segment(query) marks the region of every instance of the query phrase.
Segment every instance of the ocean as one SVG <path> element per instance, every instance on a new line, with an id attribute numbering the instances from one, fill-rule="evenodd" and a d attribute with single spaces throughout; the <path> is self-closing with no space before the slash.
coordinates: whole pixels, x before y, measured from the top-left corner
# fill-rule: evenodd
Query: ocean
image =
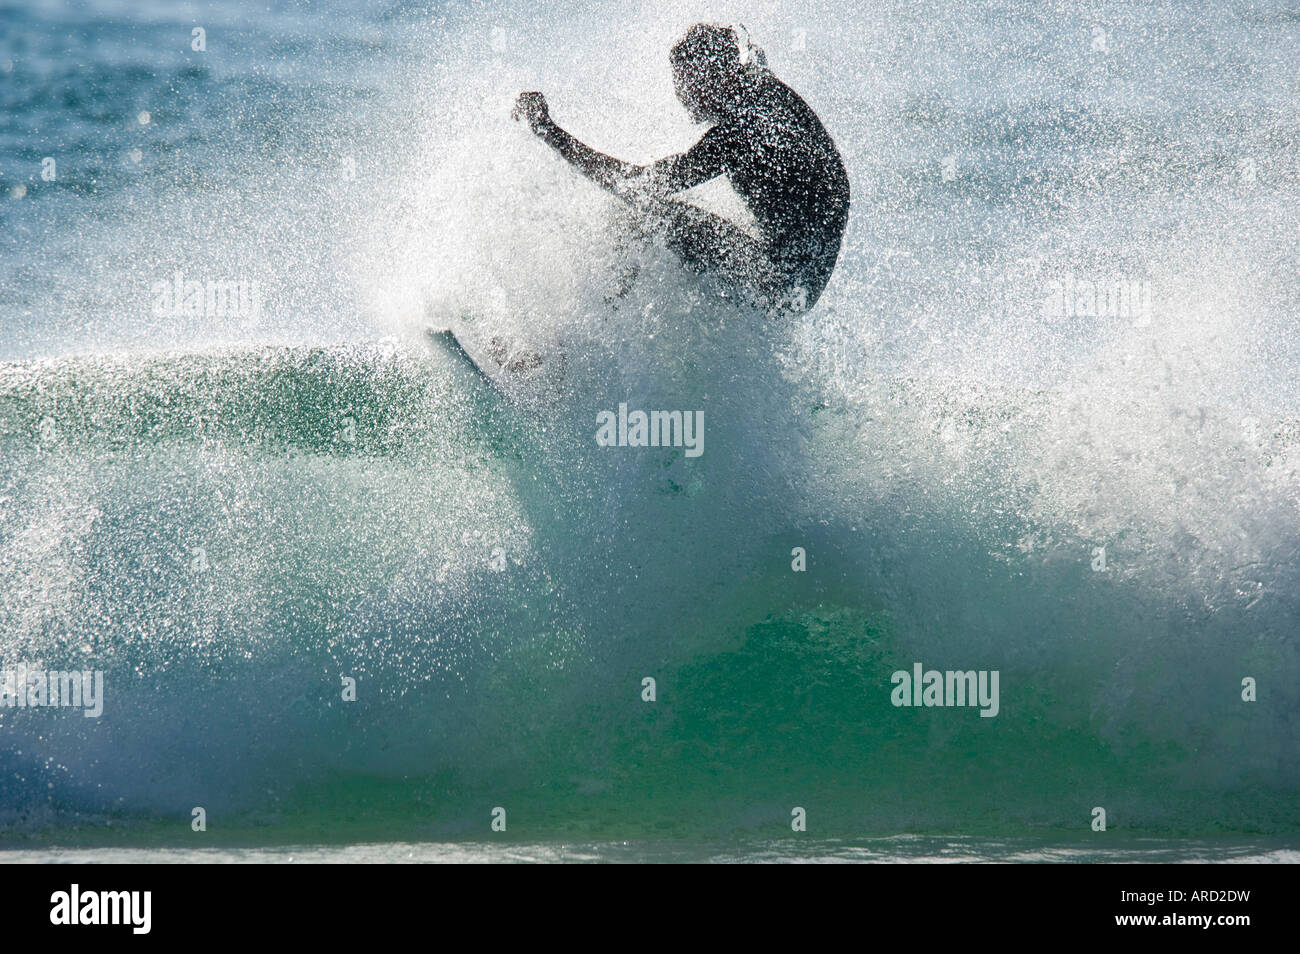
<path id="1" fill-rule="evenodd" d="M 413 861 L 1296 861 L 1300 844 L 1300 283 L 1296 275 L 1299 7 L 1293 2 L 710 3 L 170 2 L 0 2 L 0 674 L 79 673 L 77 705 L 63 683 L 0 709 L 0 861 Z M 743 23 L 773 69 L 814 107 L 846 160 L 853 201 L 839 265 L 817 307 L 802 316 L 766 317 L 729 302 L 655 243 L 631 239 L 617 202 L 583 180 L 509 116 L 520 90 L 544 90 L 555 121 L 597 148 L 638 163 L 683 150 L 701 134 L 674 99 L 667 49 L 693 22 Z M 512 401 L 430 343 L 425 331 L 448 323 L 564 364 L 556 394 Z M 604 446 L 597 421 L 641 411 L 682 412 L 699 442 Z M 743 221 L 744 207 L 722 182 L 693 195 L 702 206 Z"/>

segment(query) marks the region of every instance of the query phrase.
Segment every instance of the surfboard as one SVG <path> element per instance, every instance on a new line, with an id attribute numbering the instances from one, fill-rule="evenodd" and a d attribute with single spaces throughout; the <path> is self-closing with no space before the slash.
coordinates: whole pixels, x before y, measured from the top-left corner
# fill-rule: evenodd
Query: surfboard
<path id="1" fill-rule="evenodd" d="M 457 363 L 496 390 L 500 390 L 492 378 L 478 364 L 469 354 L 451 329 L 435 329 L 431 328 L 426 330 L 427 338 L 434 347 L 440 349 L 449 355 Z"/>

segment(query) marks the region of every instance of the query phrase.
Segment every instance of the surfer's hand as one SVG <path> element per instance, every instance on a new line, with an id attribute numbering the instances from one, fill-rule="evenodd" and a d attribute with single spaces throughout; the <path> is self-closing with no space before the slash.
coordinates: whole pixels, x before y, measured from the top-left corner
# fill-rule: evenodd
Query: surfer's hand
<path id="1" fill-rule="evenodd" d="M 541 134 L 550 123 L 549 110 L 543 93 L 534 92 L 522 92 L 517 99 L 512 115 L 515 120 L 526 120 L 534 133 Z"/>

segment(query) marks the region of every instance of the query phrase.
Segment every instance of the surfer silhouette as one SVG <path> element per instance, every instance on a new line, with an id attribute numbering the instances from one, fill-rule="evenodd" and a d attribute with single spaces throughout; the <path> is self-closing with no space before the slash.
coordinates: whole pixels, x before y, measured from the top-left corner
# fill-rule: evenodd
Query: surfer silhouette
<path id="1" fill-rule="evenodd" d="M 629 202 L 643 222 L 664 236 L 668 246 L 696 271 L 715 273 L 747 300 L 764 307 L 801 311 L 812 307 L 824 289 L 837 260 L 850 202 L 848 178 L 836 147 L 813 110 L 767 68 L 764 54 L 731 28 L 697 23 L 673 46 L 670 56 L 676 95 L 696 122 L 712 124 L 696 144 L 686 151 L 641 167 L 592 150 L 550 119 L 547 102 L 540 92 L 521 93 L 515 107 L 514 118 L 527 121 L 533 132 L 591 180 Z M 751 209 L 762 235 L 756 238 L 729 221 L 673 196 L 723 174 Z"/>

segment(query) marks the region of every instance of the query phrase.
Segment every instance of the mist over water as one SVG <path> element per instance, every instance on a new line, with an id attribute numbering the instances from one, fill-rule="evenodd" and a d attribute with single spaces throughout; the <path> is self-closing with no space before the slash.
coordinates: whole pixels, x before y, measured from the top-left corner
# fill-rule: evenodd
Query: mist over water
<path id="1" fill-rule="evenodd" d="M 1121 833 L 1295 835 L 1300 427 L 1296 340 L 1296 20 L 1285 5 L 886 4 L 870 11 L 777 4 L 382 5 L 127 5 L 1 6 L 4 122 L 0 137 L 0 664 L 105 671 L 105 715 L 0 709 L 0 839 L 111 844 L 185 841 L 192 807 L 204 805 L 217 838 L 250 843 L 485 837 L 492 806 L 508 807 L 511 838 L 782 837 L 793 805 L 808 807 L 811 835 L 1085 835 L 1095 805 Z M 839 267 L 813 312 L 776 321 L 729 304 L 653 242 L 636 241 L 618 207 L 508 118 L 519 90 L 544 90 L 556 121 L 596 148 L 638 163 L 687 148 L 700 133 L 673 98 L 666 50 L 694 21 L 743 22 L 775 71 L 816 109 L 847 162 L 854 200 Z M 565 393 L 551 402 L 517 408 L 427 344 L 423 331 L 448 319 L 565 360 Z M 891 706 L 890 674 L 924 667 L 1001 671 L 1001 712 Z M 596 446 L 596 413 L 619 407 L 703 411 L 705 452 Z M 155 284 L 183 279 L 257 282 L 258 315 L 157 314 Z M 698 201 L 740 218 L 739 199 L 712 183 Z M 1150 307 L 1119 308 L 1119 284 Z M 1258 681 L 1258 703 L 1241 701 L 1244 677 Z"/>

